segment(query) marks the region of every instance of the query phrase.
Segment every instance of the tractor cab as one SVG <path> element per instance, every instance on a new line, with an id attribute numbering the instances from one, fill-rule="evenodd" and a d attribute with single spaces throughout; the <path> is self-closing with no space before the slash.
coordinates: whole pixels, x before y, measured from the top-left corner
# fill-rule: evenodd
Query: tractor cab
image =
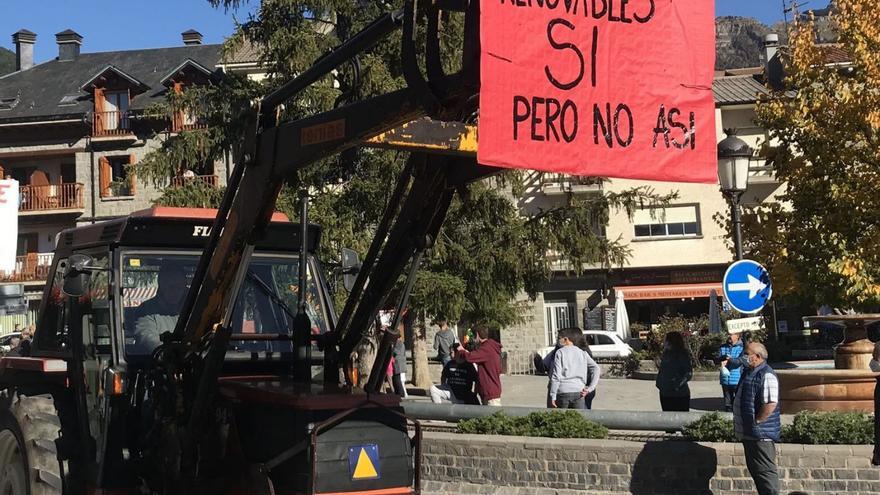
<path id="1" fill-rule="evenodd" d="M 58 454 L 80 473 L 88 473 L 82 484 L 102 488 L 145 486 L 160 492 L 179 455 L 150 423 L 157 407 L 185 407 L 167 403 L 175 386 L 153 370 L 165 353 L 176 352 L 169 342 L 214 221 L 215 209 L 151 208 L 123 218 L 62 231 L 58 237 L 52 274 L 46 286 L 30 356 L 0 359 L 0 383 L 30 397 L 44 397 L 58 412 Z M 413 444 L 396 396 L 358 393 L 340 387 L 338 377 L 324 380 L 322 338 L 333 332 L 336 318 L 328 283 L 316 254 L 321 228 L 309 224 L 303 252 L 301 226 L 276 213 L 264 234 L 256 243 L 229 317 L 230 332 L 209 419 L 204 426 L 218 447 L 216 452 L 200 454 L 202 471 L 224 486 L 271 486 L 269 493 L 359 493 L 369 489 L 408 495 L 414 482 Z M 295 377 L 297 353 L 292 330 L 299 310 L 300 262 L 306 263 L 305 308 L 310 327 L 309 378 Z M 169 474 L 143 468 L 155 465 L 157 455 L 169 463 Z M 205 366 L 202 356 L 188 359 L 193 367 Z"/>

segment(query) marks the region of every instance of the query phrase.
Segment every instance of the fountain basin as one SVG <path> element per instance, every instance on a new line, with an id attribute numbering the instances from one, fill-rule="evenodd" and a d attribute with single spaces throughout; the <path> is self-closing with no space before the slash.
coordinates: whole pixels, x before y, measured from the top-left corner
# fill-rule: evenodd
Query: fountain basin
<path id="1" fill-rule="evenodd" d="M 785 414 L 793 414 L 804 410 L 819 411 L 857 411 L 870 413 L 874 411 L 874 389 L 878 374 L 867 370 L 825 369 L 794 369 L 776 371 L 779 380 L 781 412 Z"/>

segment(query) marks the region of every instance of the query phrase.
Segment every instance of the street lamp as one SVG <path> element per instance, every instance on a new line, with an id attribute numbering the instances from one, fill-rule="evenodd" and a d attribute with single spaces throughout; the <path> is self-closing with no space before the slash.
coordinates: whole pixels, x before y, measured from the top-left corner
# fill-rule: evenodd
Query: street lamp
<path id="1" fill-rule="evenodd" d="M 749 165 L 753 152 L 746 142 L 736 137 L 736 129 L 725 129 L 726 138 L 717 145 L 718 161 L 718 174 L 721 190 L 730 203 L 731 207 L 731 214 L 734 230 L 734 243 L 737 261 L 743 259 L 740 208 L 740 198 L 747 188 Z"/>

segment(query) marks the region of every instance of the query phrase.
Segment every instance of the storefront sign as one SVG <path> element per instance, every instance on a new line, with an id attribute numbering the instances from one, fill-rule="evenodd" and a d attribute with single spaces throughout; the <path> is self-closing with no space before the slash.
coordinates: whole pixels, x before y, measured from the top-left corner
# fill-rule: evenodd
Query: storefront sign
<path id="1" fill-rule="evenodd" d="M 717 183 L 715 110 L 712 89 L 715 54 L 714 1 L 706 0 L 487 0 L 481 4 L 481 80 L 478 159 L 482 164 L 584 175 L 670 181 Z"/>

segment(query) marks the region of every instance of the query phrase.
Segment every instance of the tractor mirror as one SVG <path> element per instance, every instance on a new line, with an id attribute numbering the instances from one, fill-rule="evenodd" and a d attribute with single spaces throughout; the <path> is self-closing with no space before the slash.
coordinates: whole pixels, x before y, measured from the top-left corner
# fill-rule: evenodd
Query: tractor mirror
<path id="1" fill-rule="evenodd" d="M 79 297 L 83 295 L 85 287 L 87 283 L 87 278 L 91 271 L 89 264 L 93 261 L 92 257 L 82 254 L 73 254 L 67 259 L 66 264 L 63 268 L 63 283 L 62 290 L 67 296 L 74 297 Z"/>
<path id="2" fill-rule="evenodd" d="M 361 266 L 357 252 L 351 249 L 346 248 L 342 248 L 341 253 L 341 271 L 343 275 L 343 284 L 347 291 L 351 291 L 355 284 L 356 278 Z"/>

